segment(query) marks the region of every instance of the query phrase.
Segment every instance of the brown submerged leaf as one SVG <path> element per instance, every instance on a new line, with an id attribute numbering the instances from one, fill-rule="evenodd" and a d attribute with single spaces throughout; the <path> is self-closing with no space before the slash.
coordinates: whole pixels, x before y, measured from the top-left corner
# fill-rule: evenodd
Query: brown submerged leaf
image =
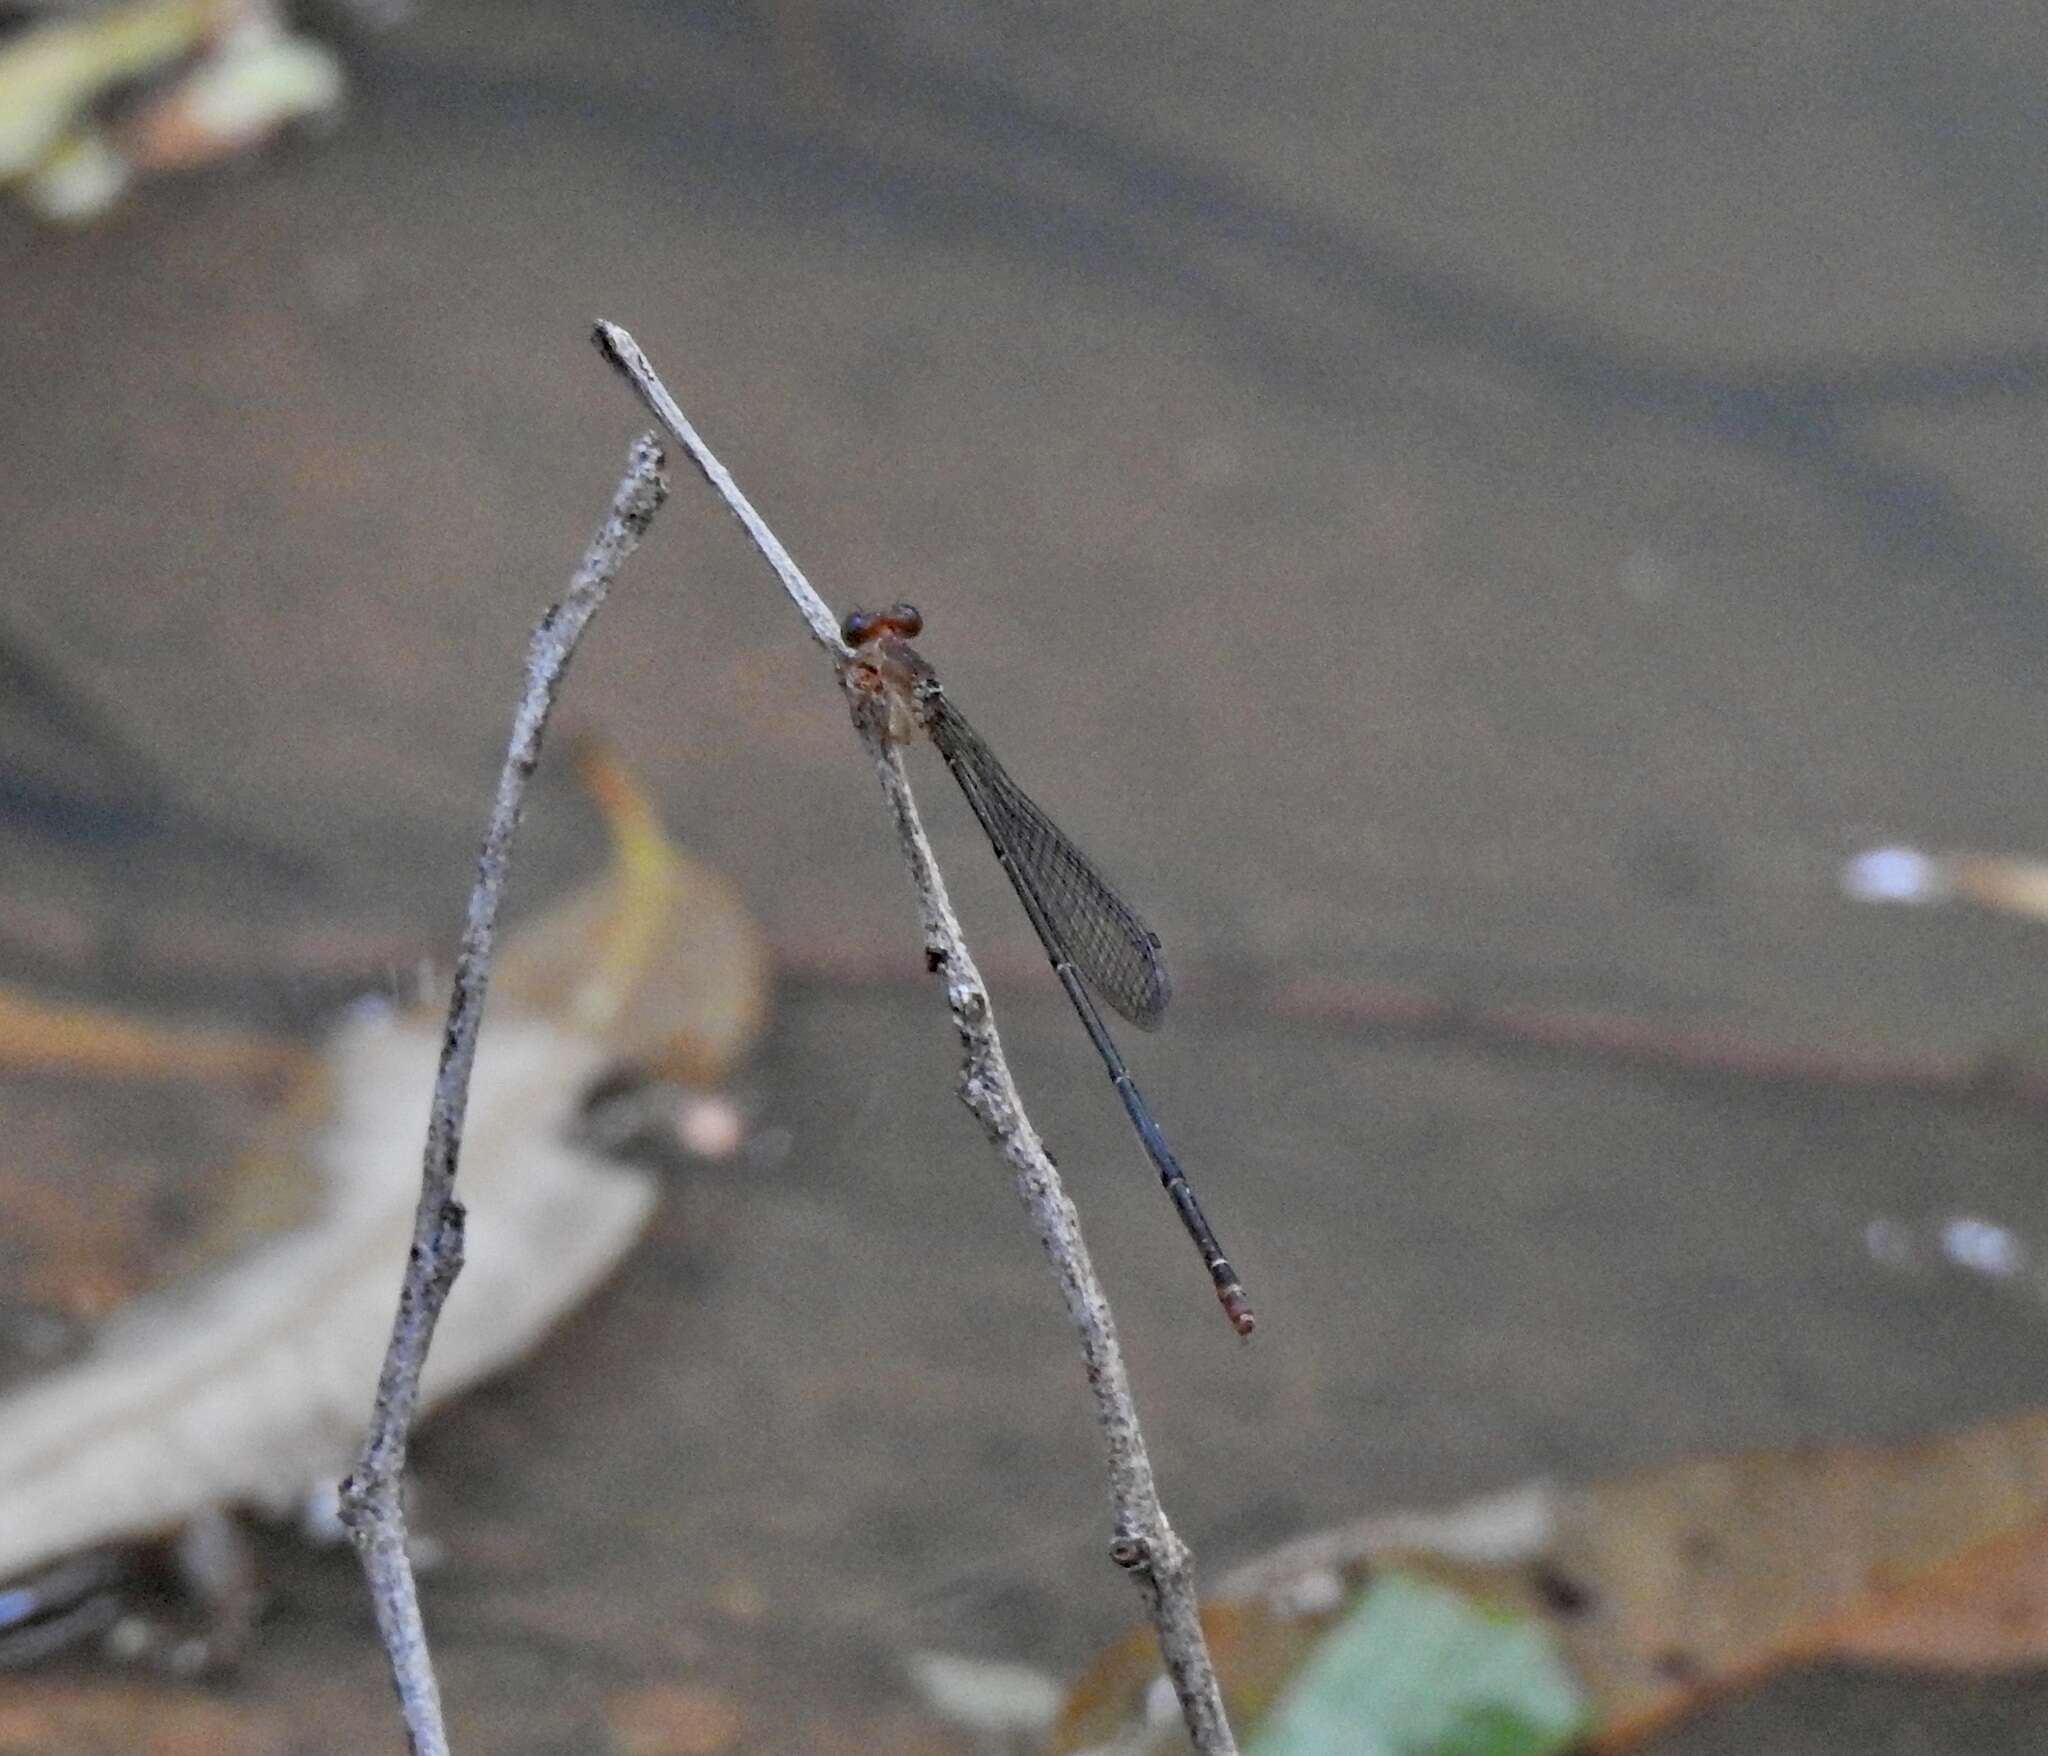
<path id="1" fill-rule="evenodd" d="M 2048 1510 L 2048 1416 L 2037 1412 L 1895 1446 L 1814 1447 L 1691 1461 L 1563 1494 L 1543 1563 L 1576 1599 L 1576 1613 L 1556 1618 L 1564 1644 L 1602 1706 L 1603 1740 L 1626 1741 L 1718 1690 L 1798 1660 L 1858 1653 L 1849 1632 L 1884 1625 L 1942 1578 L 1968 1577 L 1990 1552 L 2036 1524 Z M 2034 1655 L 2048 1650 L 2048 1623 L 2029 1632 Z M 1946 1662 L 1930 1645 L 1916 1655 L 1930 1663 Z M 1874 1634 L 1865 1634 L 1861 1651 L 1876 1653 Z M 1889 1656 L 1909 1656 L 1902 1641 Z"/>
<path id="2" fill-rule="evenodd" d="M 1293 1544 L 1223 1580 L 1202 1613 L 1241 1738 L 1255 1735 L 1259 1719 L 1369 1579 L 1394 1567 L 1448 1584 L 1486 1608 L 1543 1626 L 1594 1705 L 1592 1749 L 1622 1750 L 1719 1693 L 1797 1663 L 1826 1658 L 1939 1670 L 2034 1666 L 2048 1660 L 2048 1412 L 2032 1411 L 1904 1444 L 1814 1446 L 1690 1460 L 1574 1489 L 1539 1485 L 1440 1513 L 1381 1517 Z M 1148 1633 L 1113 1646 L 1071 1688 L 1047 1751 L 1086 1751 L 1143 1722 L 1158 1661 Z"/>

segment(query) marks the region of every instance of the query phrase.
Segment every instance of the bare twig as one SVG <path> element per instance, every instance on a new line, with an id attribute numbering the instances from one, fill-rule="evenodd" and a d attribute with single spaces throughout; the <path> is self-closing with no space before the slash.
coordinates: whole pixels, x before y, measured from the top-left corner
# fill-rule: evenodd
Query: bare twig
<path id="1" fill-rule="evenodd" d="M 1197 1614 L 1190 1553 L 1172 1529 L 1161 1506 L 1110 1312 L 1055 1166 L 1029 1121 L 1004 1056 L 990 1002 L 959 925 L 917 811 L 899 749 L 881 739 L 863 715 L 855 715 L 873 755 L 919 902 L 928 963 L 946 976 L 947 1002 L 965 1053 L 959 1093 L 1013 1171 L 1016 1187 L 1050 1260 L 1080 1340 L 1087 1376 L 1107 1443 L 1114 1528 L 1111 1557 L 1137 1579 L 1195 1750 L 1203 1756 L 1233 1756 L 1236 1749 Z M 850 655 L 831 612 L 675 403 L 629 333 L 614 324 L 599 322 L 593 339 L 665 428 L 679 441 L 761 550 L 818 640 L 841 666 Z"/>
<path id="2" fill-rule="evenodd" d="M 419 1402 L 421 1373 L 439 1314 L 462 1265 L 465 1211 L 453 1192 L 475 1052 L 492 960 L 495 925 L 527 782 L 538 764 L 545 728 L 577 643 L 667 493 L 661 445 L 651 432 L 636 442 L 609 511 L 562 600 L 544 613 L 529 640 L 525 681 L 482 849 L 454 971 L 453 990 L 430 1112 L 413 1239 L 363 1452 L 341 1488 L 341 1513 L 360 1553 L 413 1752 L 418 1756 L 446 1756 L 447 1742 L 407 1544 L 401 1485 L 411 1425 Z"/>
<path id="3" fill-rule="evenodd" d="M 766 523 L 690 423 L 629 333 L 619 326 L 601 320 L 594 326 L 593 339 L 600 351 L 628 381 L 651 413 L 679 443 L 740 523 L 775 572 L 817 641 L 840 662 L 850 655 L 835 618 Z"/>

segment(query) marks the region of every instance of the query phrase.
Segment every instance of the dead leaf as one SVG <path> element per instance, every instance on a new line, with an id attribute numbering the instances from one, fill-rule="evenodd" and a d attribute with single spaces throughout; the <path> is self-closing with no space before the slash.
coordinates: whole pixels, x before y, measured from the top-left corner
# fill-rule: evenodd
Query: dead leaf
<path id="1" fill-rule="evenodd" d="M 1928 1668 L 1980 1670 L 2048 1662 L 2048 1412 L 2033 1411 L 1905 1444 L 1821 1446 L 1694 1459 L 1571 1490 L 1539 1485 L 1441 1513 L 1386 1516 L 1294 1544 L 1226 1579 L 1202 1612 L 1234 1722 L 1247 1739 L 1323 1638 L 1370 1582 L 1396 1572 L 1450 1586 L 1486 1610 L 1544 1628 L 1592 1704 L 1592 1748 L 1620 1750 L 1721 1692 L 1796 1663 L 1828 1657 Z M 1156 1649 L 1148 1630 L 1114 1646 L 1070 1688 L 1048 1752 L 1093 1750 L 1152 1723 L 1158 1736 L 1131 1749 L 1172 1748 L 1178 1714 L 1162 1713 Z"/>
<path id="2" fill-rule="evenodd" d="M 1799 1660 L 1851 1652 L 1851 1629 L 1874 1651 L 1881 1628 L 1919 1593 L 2023 1535 L 2048 1514 L 2048 1414 L 2035 1412 L 1900 1445 L 1815 1447 L 1686 1462 L 1561 1495 L 1555 1534 L 1532 1577 L 1540 1594 L 1561 1601 L 1554 1618 L 1574 1663 L 1601 1705 L 1602 1741 L 1627 1741 L 1716 1691 Z M 2048 1622 L 2030 1630 L 2033 1657 L 2048 1654 Z"/>
<path id="3" fill-rule="evenodd" d="M 2048 1522 L 2036 1521 L 2017 1533 L 1972 1548 L 1952 1562 L 1850 1614 L 1833 1633 L 1828 1646 L 1836 1656 L 1878 1664 L 1957 1670 L 1999 1670 L 2040 1664 L 2048 1650 Z"/>
<path id="4" fill-rule="evenodd" d="M 345 1470 L 368 1412 L 417 1199 L 422 1130 L 444 1030 L 439 1004 L 358 1007 L 338 1024 L 261 1130 L 227 1185 L 212 1192 L 191 1275 L 111 1314 L 83 1356 L 26 1382 L 0 1403 L 0 1577 L 81 1547 L 159 1535 L 208 1505 L 290 1510 L 309 1486 Z M 606 1278 L 643 1229 L 658 1194 L 651 1170 L 604 1156 L 582 1131 L 586 1099 L 626 1053 L 723 1070 L 757 1032 L 765 1010 L 766 962 L 757 932 L 729 888 L 671 847 L 631 781 L 600 753 L 585 768 L 612 834 L 612 870 L 506 948 L 514 979 L 496 985 L 472 1079 L 460 1179 L 468 1214 L 466 1268 L 451 1295 L 421 1382 L 427 1409 L 519 1359 Z"/>
<path id="5" fill-rule="evenodd" d="M 723 1078 L 758 1035 L 767 1015 L 770 961 L 764 939 L 732 882 L 691 858 L 665 836 L 651 804 L 605 745 L 586 737 L 575 749 L 579 770 L 603 814 L 611 842 L 611 871 L 528 926 L 500 953 L 492 991 L 500 1003 L 553 1016 L 606 1042 L 616 1059 L 655 1075 L 709 1085 Z"/>

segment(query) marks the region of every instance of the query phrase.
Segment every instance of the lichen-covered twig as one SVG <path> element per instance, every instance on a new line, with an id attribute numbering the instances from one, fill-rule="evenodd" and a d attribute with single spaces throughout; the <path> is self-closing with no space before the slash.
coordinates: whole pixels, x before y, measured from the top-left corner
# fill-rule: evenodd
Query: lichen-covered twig
<path id="1" fill-rule="evenodd" d="M 493 953 L 496 920 L 527 783 L 538 764 L 544 732 L 578 641 L 666 494 L 661 445 L 652 433 L 636 441 L 610 509 L 562 600 L 543 614 L 529 641 L 524 685 L 477 870 L 454 971 L 453 990 L 430 1112 L 413 1239 L 364 1449 L 341 1489 L 341 1513 L 359 1550 L 414 1756 L 446 1756 L 447 1742 L 407 1544 L 401 1485 L 411 1425 L 419 1402 L 421 1374 L 439 1314 L 462 1265 L 464 1211 L 454 1192 L 470 1081 Z"/>
<path id="2" fill-rule="evenodd" d="M 1080 1340 L 1086 1373 L 1107 1443 L 1114 1528 L 1111 1554 L 1139 1583 L 1196 1752 L 1219 1756 L 1236 1750 L 1197 1613 L 1191 1558 L 1161 1507 L 1110 1311 L 1053 1161 L 1031 1125 L 1004 1057 L 988 995 L 960 928 L 918 813 L 898 746 L 889 744 L 858 711 L 855 717 L 874 756 L 890 812 L 917 893 L 928 963 L 945 976 L 948 1005 L 965 1054 L 959 1092 L 1013 1172 L 1016 1187 L 1049 1258 Z M 850 655 L 837 621 L 761 517 L 696 432 L 627 331 L 600 321 L 593 336 L 600 349 L 689 456 L 755 541 L 818 641 L 842 669 Z"/>

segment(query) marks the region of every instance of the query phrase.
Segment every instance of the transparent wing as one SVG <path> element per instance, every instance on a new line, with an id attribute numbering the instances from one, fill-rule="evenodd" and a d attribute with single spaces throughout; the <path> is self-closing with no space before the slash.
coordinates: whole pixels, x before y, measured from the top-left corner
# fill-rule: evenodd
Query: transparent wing
<path id="1" fill-rule="evenodd" d="M 1107 1005 L 1141 1028 L 1156 1029 L 1172 992 L 1159 939 L 1092 864 L 1016 784 L 971 726 L 936 688 L 921 701 L 925 727 L 990 835 L 1009 853 L 1008 873 L 1030 912 L 1033 901 L 1058 944 L 1047 949 L 1066 956 Z"/>

